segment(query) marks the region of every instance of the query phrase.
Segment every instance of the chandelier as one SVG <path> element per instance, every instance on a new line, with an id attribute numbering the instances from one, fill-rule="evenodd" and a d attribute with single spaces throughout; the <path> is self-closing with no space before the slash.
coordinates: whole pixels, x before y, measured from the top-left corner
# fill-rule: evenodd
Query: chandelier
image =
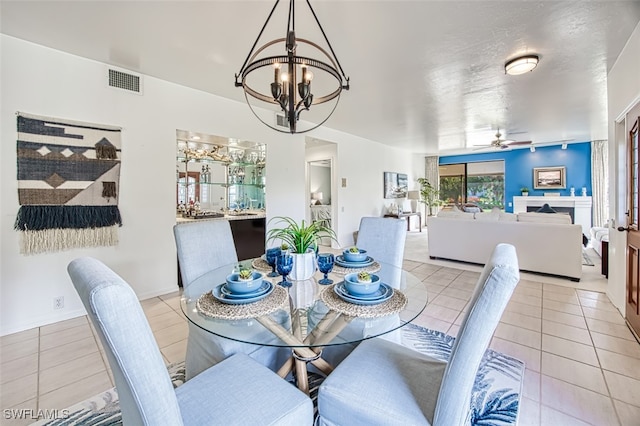
<path id="1" fill-rule="evenodd" d="M 342 90 L 349 90 L 349 79 L 345 75 L 330 43 L 309 1 L 305 0 L 325 42 L 328 50 L 309 40 L 296 37 L 294 0 L 290 0 L 286 36 L 268 42 L 256 48 L 280 0 L 276 0 L 274 5 L 240 70 L 235 76 L 235 86 L 243 88 L 246 100 L 251 110 L 261 122 L 275 130 L 286 133 L 303 133 L 316 128 L 325 123 L 335 110 Z M 302 111 L 313 111 L 313 122 L 309 125 L 302 126 L 299 121 Z M 268 110 L 277 109 L 276 117 L 272 116 L 270 111 L 265 115 L 264 106 Z"/>

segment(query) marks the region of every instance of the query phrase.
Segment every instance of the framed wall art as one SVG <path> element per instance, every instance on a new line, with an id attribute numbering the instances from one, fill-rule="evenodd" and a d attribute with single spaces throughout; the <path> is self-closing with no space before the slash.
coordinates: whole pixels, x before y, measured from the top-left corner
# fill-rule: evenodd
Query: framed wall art
<path id="1" fill-rule="evenodd" d="M 404 198 L 407 196 L 408 184 L 408 178 L 407 174 L 398 173 L 390 172 L 384 172 L 384 198 L 387 199 L 400 198 Z"/>
<path id="2" fill-rule="evenodd" d="M 566 170 L 564 166 L 559 166 L 557 167 L 548 167 L 534 168 L 533 173 L 534 189 L 562 189 L 566 188 Z"/>

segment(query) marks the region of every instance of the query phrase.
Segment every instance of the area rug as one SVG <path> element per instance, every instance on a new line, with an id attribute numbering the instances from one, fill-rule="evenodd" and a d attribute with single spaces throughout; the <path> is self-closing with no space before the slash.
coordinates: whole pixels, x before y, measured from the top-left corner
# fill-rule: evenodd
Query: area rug
<path id="1" fill-rule="evenodd" d="M 583 248 L 582 253 L 583 260 L 582 264 L 586 266 L 595 266 L 595 265 L 585 250 Z"/>
<path id="2" fill-rule="evenodd" d="M 524 362 L 488 348 L 478 370 L 471 400 L 469 426 L 516 426 L 524 372 Z M 34 423 L 30 426 L 94 426 L 123 425 L 119 408 L 117 391 L 113 388 L 103 393 L 95 396 L 59 412 L 64 414 L 64 418 L 44 420 Z M 402 328 L 402 344 L 440 360 L 446 361 L 450 354 L 455 338 L 441 332 L 410 324 Z M 184 362 L 169 365 L 168 369 L 175 388 L 184 382 Z M 310 373 L 309 377 L 311 397 L 315 405 L 318 389 L 323 379 L 319 374 Z"/>

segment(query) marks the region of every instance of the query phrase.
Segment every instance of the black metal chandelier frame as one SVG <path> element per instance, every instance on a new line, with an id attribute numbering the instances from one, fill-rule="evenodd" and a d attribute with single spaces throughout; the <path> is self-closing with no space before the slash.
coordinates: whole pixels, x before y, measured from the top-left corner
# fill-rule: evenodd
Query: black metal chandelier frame
<path id="1" fill-rule="evenodd" d="M 312 41 L 295 37 L 295 0 L 289 0 L 289 12 L 287 26 L 287 37 L 273 40 L 255 49 L 280 0 L 276 1 L 240 70 L 235 76 L 235 87 L 243 87 L 247 103 L 256 117 L 266 125 L 275 130 L 286 133 L 303 133 L 314 129 L 326 122 L 336 109 L 342 90 L 349 90 L 349 79 L 345 74 L 325 33 L 309 1 L 306 2 L 328 46 L 330 53 Z M 289 127 L 289 131 L 282 130 L 267 122 L 257 114 L 250 101 L 249 96 L 267 103 L 279 105 L 284 114 Z M 334 100 L 336 101 L 328 115 L 317 124 L 304 130 L 299 130 L 297 125 L 302 111 L 309 110 L 311 106 Z M 337 80 L 337 88 L 324 96 L 314 96 L 311 89 L 312 74 L 306 72 L 307 68 L 323 71 Z M 266 94 L 250 86 L 247 81 L 247 76 L 254 71 L 267 66 L 273 66 L 275 70 L 274 79 L 270 86 L 270 93 Z M 305 44 L 314 48 L 327 58 L 327 62 L 309 57 L 296 55 L 297 42 Z M 259 55 L 266 49 L 278 43 L 284 43 L 287 54 L 260 58 Z M 278 78 L 280 66 L 286 66 L 288 80 L 280 82 Z M 298 65 L 302 68 L 301 76 L 297 71 Z"/>

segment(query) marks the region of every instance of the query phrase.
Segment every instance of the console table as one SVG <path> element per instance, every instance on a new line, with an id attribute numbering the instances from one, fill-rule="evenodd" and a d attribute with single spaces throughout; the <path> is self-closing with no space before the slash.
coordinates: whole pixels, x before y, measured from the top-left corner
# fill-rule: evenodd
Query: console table
<path id="1" fill-rule="evenodd" d="M 415 212 L 413 213 L 409 212 L 409 213 L 387 214 L 384 215 L 384 217 L 399 218 L 406 218 L 407 224 L 407 231 L 410 231 L 410 217 L 413 216 L 417 216 L 418 218 L 419 230 L 421 233 L 422 229 L 422 224 L 421 213 L 419 212 Z"/>

